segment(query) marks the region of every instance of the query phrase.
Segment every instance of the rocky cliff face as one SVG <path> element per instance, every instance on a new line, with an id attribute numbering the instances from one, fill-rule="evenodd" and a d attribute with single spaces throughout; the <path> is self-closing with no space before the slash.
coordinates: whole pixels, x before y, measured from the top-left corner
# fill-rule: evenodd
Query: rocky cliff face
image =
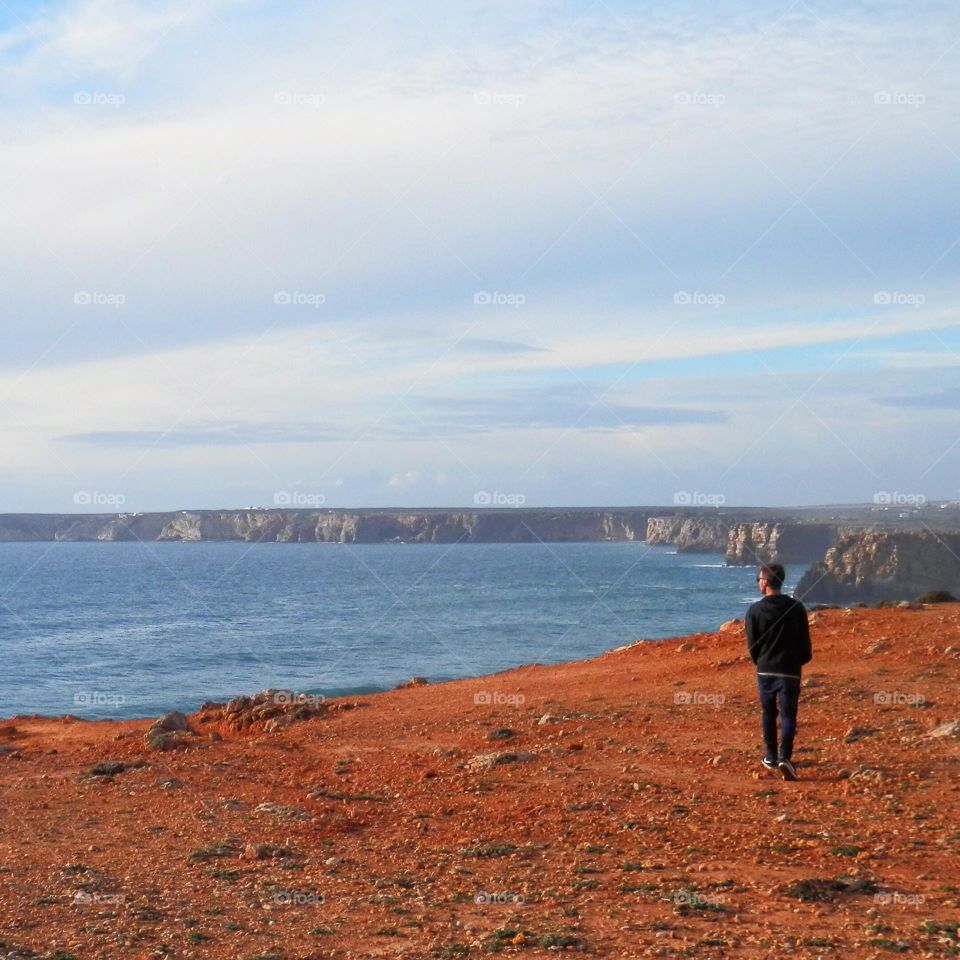
<path id="1" fill-rule="evenodd" d="M 879 531 L 847 532 L 830 548 L 822 561 L 813 564 L 801 579 L 795 595 L 808 602 L 846 603 L 858 601 L 873 603 L 883 600 L 912 600 L 927 590 L 945 590 L 960 596 L 960 532 L 946 534 Z"/>
<path id="2" fill-rule="evenodd" d="M 399 511 L 277 510 L 205 511 L 107 515 L 0 515 L 0 541 L 116 541 L 151 540 L 189 542 L 231 540 L 252 541 L 373 543 L 398 541 L 443 543 L 468 542 L 500 542 L 642 540 L 645 535 L 649 510 L 582 510 Z"/>
<path id="3" fill-rule="evenodd" d="M 833 524 L 786 522 L 736 523 L 730 529 L 726 550 L 725 561 L 732 565 L 753 565 L 766 562 L 787 564 L 796 563 L 809 563 L 823 557 L 827 550 L 837 539 L 841 528 Z"/>
<path id="4" fill-rule="evenodd" d="M 678 552 L 723 552 L 727 549 L 731 520 L 715 517 L 666 516 L 668 517 L 653 517 L 648 520 L 645 539 L 649 545 L 676 545 Z"/>

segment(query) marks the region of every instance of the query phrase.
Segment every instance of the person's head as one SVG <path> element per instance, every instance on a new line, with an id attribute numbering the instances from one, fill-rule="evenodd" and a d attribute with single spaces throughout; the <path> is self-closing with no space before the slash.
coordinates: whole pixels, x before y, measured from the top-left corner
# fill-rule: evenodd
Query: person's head
<path id="1" fill-rule="evenodd" d="M 761 592 L 765 594 L 778 593 L 782 589 L 786 576 L 784 567 L 780 564 L 765 564 L 760 566 L 757 577 L 758 586 Z"/>

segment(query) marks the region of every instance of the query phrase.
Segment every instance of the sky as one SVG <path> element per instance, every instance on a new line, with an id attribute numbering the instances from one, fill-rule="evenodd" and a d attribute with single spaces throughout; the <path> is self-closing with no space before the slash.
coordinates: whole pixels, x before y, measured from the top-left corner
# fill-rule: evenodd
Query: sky
<path id="1" fill-rule="evenodd" d="M 0 3 L 0 317 L 0 511 L 68 512 L 261 506 L 778 505 L 960 498 L 960 215 L 960 19 L 950 3 L 689 2 L 379 2 L 319 3 L 200 0 L 4 2 Z"/>

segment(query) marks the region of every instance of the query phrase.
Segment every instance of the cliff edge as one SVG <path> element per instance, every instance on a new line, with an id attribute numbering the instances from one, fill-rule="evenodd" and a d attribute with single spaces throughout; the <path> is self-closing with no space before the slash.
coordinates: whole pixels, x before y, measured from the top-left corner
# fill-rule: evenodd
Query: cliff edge
<path id="1" fill-rule="evenodd" d="M 495 675 L 322 702 L 256 697 L 209 705 L 192 715 L 117 722 L 19 717 L 0 722 L 0 789 L 5 817 L 0 836 L 0 956 L 14 960 L 154 960 L 173 957 L 209 960 L 350 960 L 357 957 L 456 958 L 654 957 L 820 958 L 947 957 L 958 951 L 958 822 L 956 685 L 960 604 L 916 610 L 826 610 L 812 617 L 814 660 L 806 670 L 796 755 L 801 780 L 790 784 L 762 768 L 755 681 L 740 624 L 678 640 L 630 645 L 592 660 L 553 666 L 530 665 Z"/>
<path id="2" fill-rule="evenodd" d="M 806 602 L 846 603 L 858 601 L 873 603 L 885 600 L 913 600 L 924 592 L 940 589 L 960 596 L 960 533 L 907 532 L 875 531 L 847 532 L 828 550 L 823 560 L 813 564 L 801 579 L 795 594 Z"/>

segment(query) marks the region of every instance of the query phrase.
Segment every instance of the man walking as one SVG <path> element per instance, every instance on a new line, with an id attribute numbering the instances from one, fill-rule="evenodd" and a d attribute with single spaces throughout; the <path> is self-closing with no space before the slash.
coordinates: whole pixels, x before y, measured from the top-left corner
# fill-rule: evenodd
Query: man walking
<path id="1" fill-rule="evenodd" d="M 778 563 L 759 567 L 757 583 L 763 598 L 750 606 L 745 617 L 745 629 L 749 654 L 756 667 L 763 736 L 766 752 L 761 764 L 767 769 L 779 771 L 785 780 L 797 780 L 797 772 L 792 760 L 801 682 L 801 667 L 812 659 L 812 653 L 806 609 L 800 601 L 781 593 L 785 577 L 784 567 Z M 780 719 L 780 739 L 778 747 L 777 724 L 778 711 Z"/>

